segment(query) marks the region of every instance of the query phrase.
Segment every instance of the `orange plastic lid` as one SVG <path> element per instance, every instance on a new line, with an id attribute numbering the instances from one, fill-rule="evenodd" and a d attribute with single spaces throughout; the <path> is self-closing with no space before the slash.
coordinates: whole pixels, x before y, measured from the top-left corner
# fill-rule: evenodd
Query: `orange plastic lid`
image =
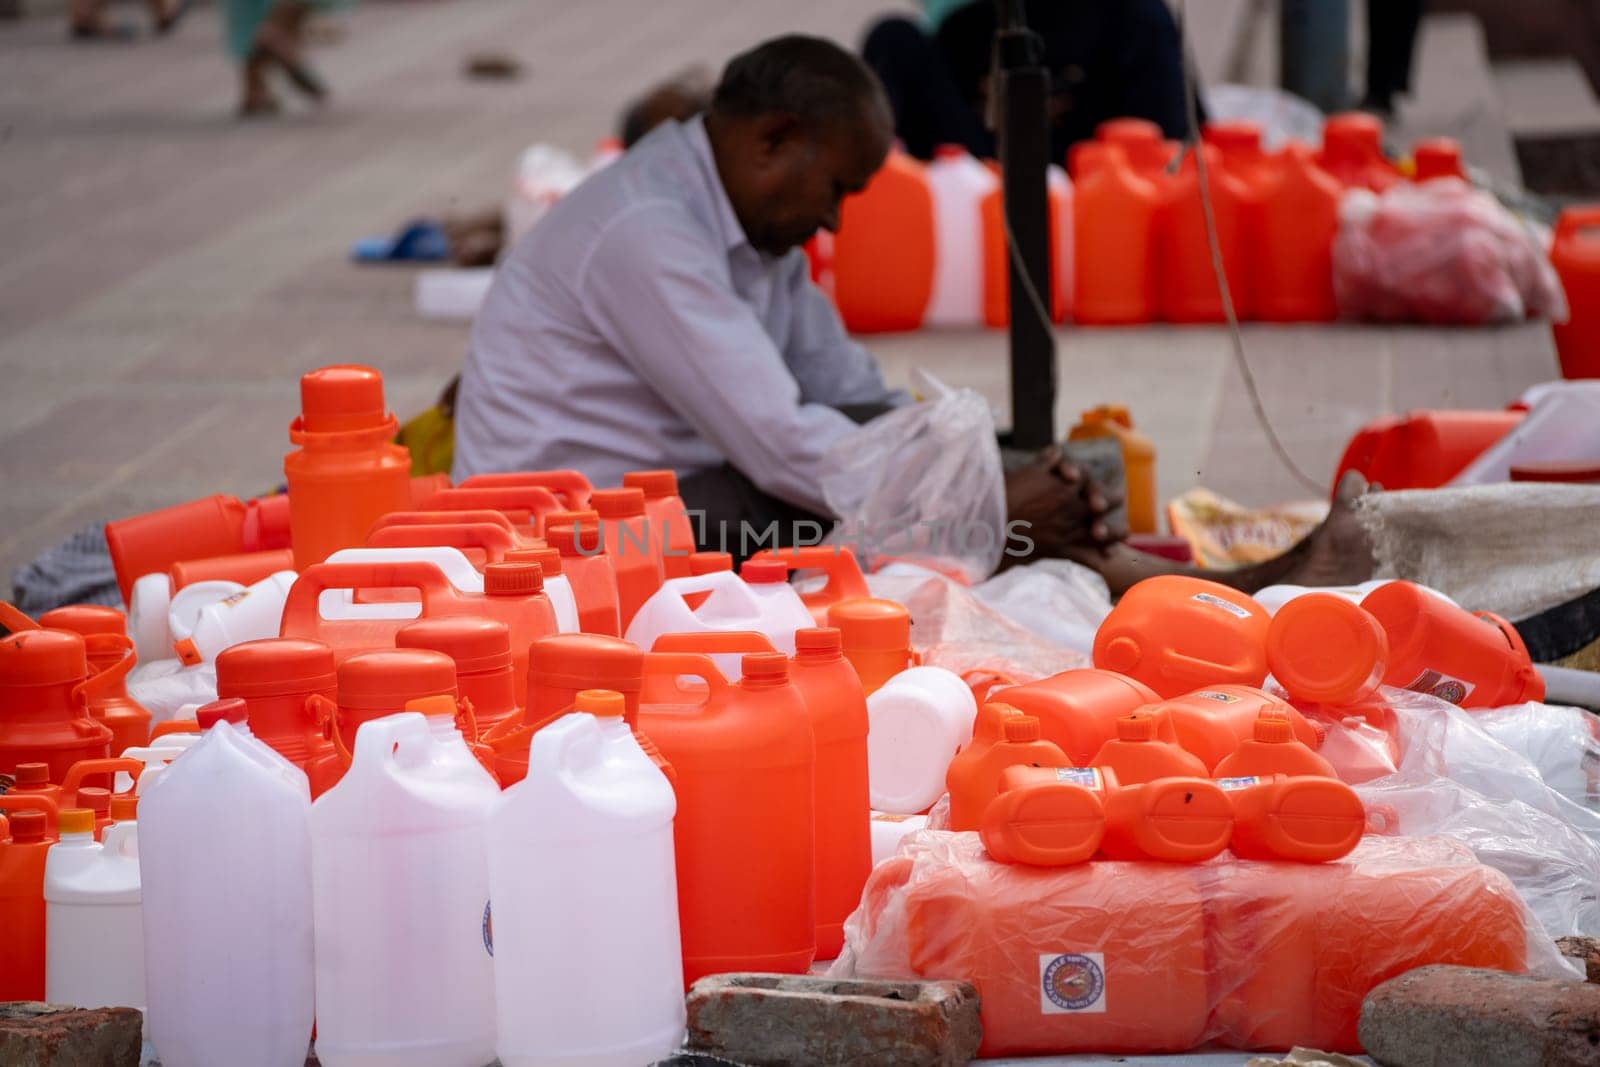
<path id="1" fill-rule="evenodd" d="M 219 699 L 196 710 L 195 718 L 200 730 L 204 732 L 223 720 L 235 725 L 244 724 L 248 718 L 248 704 L 242 699 L 234 697 Z"/>
<path id="2" fill-rule="evenodd" d="M 134 794 L 119 794 L 111 798 L 109 813 L 111 818 L 114 822 L 137 821 L 138 796 Z"/>
<path id="3" fill-rule="evenodd" d="M 11 839 L 14 844 L 34 843 L 42 840 L 48 830 L 48 817 L 45 812 L 36 810 L 18 810 L 5 814 L 10 826 Z M 92 812 L 87 832 L 92 832 L 93 826 Z"/>
<path id="4" fill-rule="evenodd" d="M 1416 141 L 1413 145 L 1413 158 L 1420 166 L 1425 161 L 1444 163 L 1459 163 L 1461 156 L 1461 145 L 1456 139 L 1448 137 L 1431 137 Z"/>
<path id="5" fill-rule="evenodd" d="M 1153 716 L 1146 714 L 1132 714 L 1118 718 L 1116 724 L 1118 740 L 1139 742 L 1156 740 L 1157 734 L 1157 723 Z"/>
<path id="6" fill-rule="evenodd" d="M 111 794 L 108 789 L 101 787 L 86 787 L 77 789 L 77 802 L 81 809 L 90 810 L 96 817 L 108 815 L 110 806 Z"/>
<path id="7" fill-rule="evenodd" d="M 837 653 L 842 650 L 842 636 L 839 628 L 830 626 L 799 629 L 795 633 L 795 642 L 797 654 L 826 654 Z"/>
<path id="8" fill-rule="evenodd" d="M 518 554 L 526 557 L 526 561 L 538 563 L 541 567 L 543 576 L 546 581 L 561 576 L 563 572 L 560 549 L 551 547 L 544 547 L 524 550 Z M 510 562 L 524 562 L 523 558 L 516 560 L 506 560 Z"/>
<path id="9" fill-rule="evenodd" d="M 596 689 L 589 689 L 578 692 L 574 700 L 573 710 L 601 717 L 623 718 L 626 708 L 625 700 L 622 694 L 614 690 Z"/>
<path id="10" fill-rule="evenodd" d="M 745 561 L 739 572 L 741 578 L 748 584 L 771 584 L 787 582 L 789 570 L 787 564 L 777 560 L 752 560 Z"/>
<path id="11" fill-rule="evenodd" d="M 397 648 L 425 649 L 442 653 L 452 658 L 457 674 L 472 674 L 508 668 L 512 663 L 510 628 L 499 620 L 475 616 L 453 616 L 414 621 L 400 629 L 394 638 Z"/>
<path id="12" fill-rule="evenodd" d="M 907 609 L 897 602 L 876 598 L 859 598 L 839 602 L 829 607 L 827 618 L 829 625 L 840 629 L 843 645 L 846 649 L 869 651 L 901 651 L 910 647 L 911 618 Z"/>
<path id="13" fill-rule="evenodd" d="M 601 542 L 597 518 L 579 527 L 572 524 L 546 525 L 544 535 L 548 546 L 555 549 L 563 558 L 588 558 L 603 554 L 604 548 Z"/>
<path id="14" fill-rule="evenodd" d="M 1096 128 L 1095 135 L 1098 140 L 1123 144 L 1141 142 L 1159 142 L 1162 138 L 1161 128 L 1155 123 L 1144 119 L 1124 117 L 1104 121 Z"/>
<path id="15" fill-rule="evenodd" d="M 1041 735 L 1039 719 L 1033 716 L 1023 715 L 1016 715 L 1005 719 L 1002 725 L 1004 739 L 1008 742 L 1030 742 L 1039 740 Z"/>
<path id="16" fill-rule="evenodd" d="M 1324 124 L 1323 137 L 1324 150 L 1337 149 L 1370 150 L 1376 154 L 1380 148 L 1382 127 L 1380 121 L 1374 116 L 1364 112 L 1346 112 L 1330 116 Z"/>
<path id="17" fill-rule="evenodd" d="M 84 638 L 79 634 L 63 630 L 45 629 L 15 632 L 0 640 L 0 686 L 54 685 L 82 680 L 88 673 Z"/>
<path id="18" fill-rule="evenodd" d="M 637 488 L 643 491 L 646 499 L 658 499 L 677 495 L 678 489 L 676 473 L 672 470 L 649 470 L 624 473 L 621 485 L 626 488 Z"/>
<path id="19" fill-rule="evenodd" d="M 42 762 L 18 763 L 15 768 L 14 776 L 16 787 L 33 787 L 46 786 L 50 784 L 49 764 Z"/>
<path id="20" fill-rule="evenodd" d="M 381 373 L 373 368 L 357 365 L 335 365 L 309 372 L 301 377 L 300 384 L 303 428 L 310 433 L 340 432 L 373 428 L 383 425 L 387 419 Z"/>
<path id="21" fill-rule="evenodd" d="M 235 645 L 219 653 L 216 659 L 217 690 L 220 697 L 265 697 L 332 690 L 336 684 L 335 657 L 332 649 L 321 642 L 298 638 L 268 638 Z"/>
<path id="22" fill-rule="evenodd" d="M 637 646 L 621 638 L 604 635 L 575 633 L 552 635 L 533 642 L 529 651 L 529 687 L 542 684 L 563 688 L 579 689 L 603 688 L 629 693 L 639 692 L 642 682 L 644 654 Z"/>
<path id="23" fill-rule="evenodd" d="M 338 705 L 355 710 L 390 710 L 402 708 L 406 702 L 420 696 L 444 694 L 456 696 L 456 672 L 454 660 L 442 653 L 419 649 L 395 649 L 365 652 L 352 656 L 338 667 Z"/>
<path id="24" fill-rule="evenodd" d="M 1294 699 L 1338 706 L 1349 704 L 1370 694 L 1381 680 L 1388 655 L 1388 639 L 1378 619 L 1347 597 L 1330 593 L 1310 593 L 1291 600 L 1278 611 L 1267 632 L 1266 647 L 1270 671 Z"/>
<path id="25" fill-rule="evenodd" d="M 1286 743 L 1296 740 L 1293 727 L 1287 717 L 1269 712 L 1264 712 L 1258 716 L 1253 729 L 1254 740 L 1267 743 Z"/>
<path id="26" fill-rule="evenodd" d="M 95 812 L 87 808 L 70 808 L 59 811 L 56 828 L 61 835 L 94 833 L 96 818 Z M 14 839 L 17 831 L 16 823 L 12 822 Z M 31 813 L 17 812 L 18 817 Z"/>
<path id="27" fill-rule="evenodd" d="M 788 658 L 781 652 L 745 653 L 741 659 L 741 670 L 744 680 L 748 682 L 779 683 L 786 681 L 788 676 L 789 664 Z"/>
<path id="28" fill-rule="evenodd" d="M 458 710 L 456 699 L 453 695 L 437 694 L 410 699 L 404 705 L 404 710 L 421 714 L 425 717 L 447 717 L 453 720 Z"/>
<path id="29" fill-rule="evenodd" d="M 733 570 L 733 558 L 731 553 L 710 551 L 692 553 L 689 557 L 689 574 L 694 575 L 702 575 L 708 573 Z"/>
<path id="30" fill-rule="evenodd" d="M 591 495 L 591 504 L 601 519 L 619 520 L 642 516 L 645 511 L 645 495 L 642 489 L 627 487 L 595 490 Z"/>
<path id="31" fill-rule="evenodd" d="M 591 509 L 552 512 L 544 516 L 544 522 L 547 527 L 551 525 L 569 525 L 578 524 L 592 529 L 597 523 L 600 517 L 598 512 Z"/>
<path id="32" fill-rule="evenodd" d="M 543 567 L 537 563 L 522 563 L 503 563 L 489 564 L 484 571 L 484 594 L 491 596 L 524 596 L 543 592 Z"/>
<path id="33" fill-rule="evenodd" d="M 83 604 L 57 608 L 40 615 L 37 620 L 41 627 L 71 631 L 81 635 L 102 634 L 124 635 L 126 631 L 126 619 L 123 611 L 107 606 Z"/>

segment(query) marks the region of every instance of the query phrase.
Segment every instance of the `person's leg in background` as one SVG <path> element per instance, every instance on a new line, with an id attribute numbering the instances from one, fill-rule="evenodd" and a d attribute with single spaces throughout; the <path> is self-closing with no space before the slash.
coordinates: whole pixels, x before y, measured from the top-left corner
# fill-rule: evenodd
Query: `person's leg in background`
<path id="1" fill-rule="evenodd" d="M 1366 89 L 1361 108 L 1387 115 L 1394 113 L 1394 95 L 1409 92 L 1415 47 L 1424 0 L 1365 0 L 1368 36 Z"/>
<path id="2" fill-rule="evenodd" d="M 880 21 L 869 31 L 862 47 L 862 57 L 884 85 L 895 117 L 895 133 L 909 154 L 926 161 L 940 143 L 958 144 L 979 157 L 994 156 L 994 137 L 985 129 L 980 109 L 961 92 L 938 44 L 914 20 L 891 16 Z"/>

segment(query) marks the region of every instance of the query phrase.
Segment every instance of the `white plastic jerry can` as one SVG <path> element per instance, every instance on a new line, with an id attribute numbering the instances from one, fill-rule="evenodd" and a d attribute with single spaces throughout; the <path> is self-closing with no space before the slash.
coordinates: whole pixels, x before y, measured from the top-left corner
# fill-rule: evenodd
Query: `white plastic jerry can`
<path id="1" fill-rule="evenodd" d="M 897 673 L 867 698 L 869 722 L 868 747 L 868 771 L 870 798 L 873 810 L 896 814 L 917 814 L 929 808 L 945 790 L 945 775 L 952 757 L 971 740 L 977 708 L 971 688 L 956 674 L 940 667 L 920 666 Z"/>
<path id="2" fill-rule="evenodd" d="M 998 175 L 958 145 L 939 145 L 926 172 L 935 212 L 936 233 L 933 290 L 925 317 L 927 326 L 970 326 L 983 324 L 984 277 L 982 201 L 999 185 Z"/>
<path id="3" fill-rule="evenodd" d="M 685 1023 L 673 836 L 674 792 L 662 773 L 642 750 L 622 717 L 624 699 L 615 692 L 587 691 L 577 695 L 575 712 L 535 733 L 530 749 L 528 776 L 504 793 L 491 815 L 490 864 L 496 928 L 495 959 L 499 1059 L 507 1067 L 552 1067 L 574 1063 L 592 1067 L 633 1067 L 667 1057 L 681 1044 Z"/>
<path id="4" fill-rule="evenodd" d="M 339 783 L 311 806 L 311 825 L 316 974 L 317 1056 L 326 1067 L 481 1067 L 495 1057 L 495 1016 L 492 925 L 489 904 L 487 833 L 489 808 L 500 795 L 495 781 L 477 762 L 452 759 L 424 716 L 411 711 L 370 721 L 359 727 L 351 766 Z"/>
<path id="5" fill-rule="evenodd" d="M 140 798 L 147 1030 L 164 1067 L 300 1067 L 309 1048 L 314 1010 L 314 979 L 308 785 L 305 773 L 251 734 L 247 725 L 217 723 Z"/>
<path id="6" fill-rule="evenodd" d="M 627 627 L 625 639 L 649 651 L 660 636 L 672 633 L 755 631 L 766 635 L 777 650 L 793 656 L 795 631 L 815 624 L 801 597 L 787 581 L 787 568 L 781 561 L 759 564 L 783 575 L 775 581 L 750 582 L 728 570 L 667 580 L 641 607 Z M 712 654 L 712 658 L 726 678 L 737 680 L 741 677 L 740 654 Z M 695 608 L 690 608 L 687 598 L 697 594 L 708 594 Z"/>
<path id="7" fill-rule="evenodd" d="M 46 997 L 49 1002 L 86 1008 L 119 1007 L 144 1008 L 144 945 L 140 910 L 141 898 L 136 821 L 115 823 L 104 830 L 102 843 L 94 840 L 94 814 L 86 809 L 66 809 L 59 816 L 60 839 L 47 852 L 44 886 L 46 906 Z"/>

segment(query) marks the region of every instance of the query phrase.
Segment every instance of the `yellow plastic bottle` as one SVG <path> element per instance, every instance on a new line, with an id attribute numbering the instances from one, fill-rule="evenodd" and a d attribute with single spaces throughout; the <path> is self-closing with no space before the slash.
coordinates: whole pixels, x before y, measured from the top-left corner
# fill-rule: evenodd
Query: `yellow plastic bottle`
<path id="1" fill-rule="evenodd" d="M 1121 445 L 1125 471 L 1126 497 L 1129 531 L 1136 534 L 1152 534 L 1157 532 L 1157 499 L 1155 477 L 1156 452 L 1153 442 L 1134 428 L 1128 408 L 1122 405 L 1103 405 L 1081 413 L 1080 422 L 1069 432 L 1068 441 L 1107 437 L 1116 438 Z"/>

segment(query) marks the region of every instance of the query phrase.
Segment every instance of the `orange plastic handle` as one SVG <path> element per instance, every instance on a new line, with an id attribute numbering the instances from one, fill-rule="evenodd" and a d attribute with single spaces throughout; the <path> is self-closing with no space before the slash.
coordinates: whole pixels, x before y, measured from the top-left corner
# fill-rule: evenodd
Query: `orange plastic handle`
<path id="1" fill-rule="evenodd" d="M 512 486 L 532 486 L 550 489 L 565 498 L 574 510 L 586 507 L 594 488 L 589 479 L 579 471 L 564 469 L 544 471 L 491 473 L 471 476 L 459 484 L 458 488 L 494 488 Z"/>
<path id="2" fill-rule="evenodd" d="M 53 828 L 61 806 L 50 797 L 42 794 L 24 793 L 22 794 L 0 794 L 0 811 L 35 810 L 44 812 L 48 816 Z"/>
<path id="3" fill-rule="evenodd" d="M 353 761 L 353 752 L 345 745 L 339 726 L 339 707 L 335 702 L 318 694 L 311 694 L 307 699 L 307 706 L 318 725 L 322 727 L 324 738 L 330 739 L 343 766 L 349 768 Z M 477 721 L 470 702 L 458 697 L 457 702 L 457 728 L 461 730 L 470 748 L 479 741 Z"/>
<path id="4" fill-rule="evenodd" d="M 810 606 L 817 604 L 827 604 L 846 599 L 867 598 L 871 595 L 853 550 L 845 546 L 827 545 L 813 545 L 774 550 L 764 550 L 754 555 L 751 559 L 763 561 L 773 560 L 786 564 L 791 572 L 803 569 L 818 569 L 825 572 L 827 580 L 822 588 L 801 594 L 803 602 Z"/>
<path id="5" fill-rule="evenodd" d="M 1578 236 L 1580 230 L 1592 228 L 1600 228 L 1600 205 L 1581 205 L 1564 209 L 1559 215 L 1554 236 L 1556 240 Z"/>
<path id="6" fill-rule="evenodd" d="M 700 631 L 663 634 L 656 639 L 650 651 L 657 653 L 698 653 L 705 654 L 728 653 L 771 653 L 777 651 L 768 637 L 757 631 Z"/>
<path id="7" fill-rule="evenodd" d="M 446 521 L 438 524 L 417 524 L 393 525 L 375 529 L 368 535 L 367 547 L 423 547 L 440 546 L 483 550 L 491 562 L 498 560 L 508 551 L 516 547 L 518 540 L 509 524 L 503 526 L 485 522 L 455 523 Z"/>
<path id="8" fill-rule="evenodd" d="M 369 532 L 369 537 L 378 530 L 394 526 L 476 524 L 485 523 L 497 526 L 514 535 L 515 527 L 502 511 L 487 509 L 465 509 L 461 510 L 425 510 L 392 512 L 377 520 Z"/>
<path id="9" fill-rule="evenodd" d="M 121 634 L 103 633 L 84 636 L 86 650 L 91 660 L 98 651 L 121 651 L 125 653 L 116 663 L 93 675 L 74 688 L 74 695 L 81 691 L 86 701 L 126 678 L 137 662 L 132 640 Z"/>
<path id="10" fill-rule="evenodd" d="M 144 763 L 136 759 L 120 757 L 79 760 L 71 766 L 62 783 L 62 788 L 65 795 L 75 796 L 85 778 L 102 774 L 113 775 L 119 772 L 126 773 L 136 781 L 145 767 Z"/>
<path id="11" fill-rule="evenodd" d="M 331 590 L 414 589 L 421 594 L 423 616 L 427 616 L 442 603 L 459 599 L 457 592 L 443 572 L 433 562 L 414 561 L 323 563 L 308 567 L 290 589 L 285 605 L 280 633 L 286 636 L 315 634 L 321 619 L 319 601 L 322 593 Z"/>
<path id="12" fill-rule="evenodd" d="M 536 516 L 567 509 L 548 488 L 530 485 L 505 485 L 484 487 L 456 487 L 438 491 L 423 504 L 425 508 L 446 510 L 489 509 L 503 512 L 523 511 Z"/>
<path id="13" fill-rule="evenodd" d="M 36 621 L 9 602 L 0 601 L 0 625 L 9 631 L 14 632 L 41 629 L 40 625 Z"/>
<path id="14" fill-rule="evenodd" d="M 708 703 L 728 687 L 729 683 L 709 656 L 695 653 L 649 652 L 644 657 L 640 702 L 644 704 L 685 705 L 700 705 Z M 707 691 L 703 693 L 684 688 L 678 680 L 684 676 L 700 679 L 707 683 Z"/>
<path id="15" fill-rule="evenodd" d="M 151 736 L 152 741 L 161 737 L 176 734 L 200 733 L 199 724 L 193 720 L 176 719 L 164 721 L 158 724 L 152 729 Z"/>

